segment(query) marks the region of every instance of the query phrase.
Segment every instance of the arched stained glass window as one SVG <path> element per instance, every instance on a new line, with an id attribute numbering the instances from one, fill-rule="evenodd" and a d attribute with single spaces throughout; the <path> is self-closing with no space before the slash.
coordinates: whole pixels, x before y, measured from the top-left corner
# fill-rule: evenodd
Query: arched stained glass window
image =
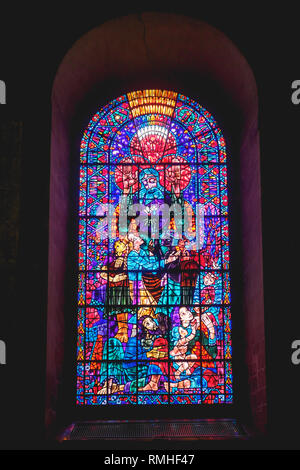
<path id="1" fill-rule="evenodd" d="M 77 359 L 77 405 L 163 405 L 232 403 L 231 334 L 226 148 L 222 133 L 211 114 L 200 105 L 187 97 L 173 91 L 145 90 L 126 94 L 111 102 L 94 115 L 84 133 L 81 143 L 80 170 L 79 225 L 78 334 Z"/>

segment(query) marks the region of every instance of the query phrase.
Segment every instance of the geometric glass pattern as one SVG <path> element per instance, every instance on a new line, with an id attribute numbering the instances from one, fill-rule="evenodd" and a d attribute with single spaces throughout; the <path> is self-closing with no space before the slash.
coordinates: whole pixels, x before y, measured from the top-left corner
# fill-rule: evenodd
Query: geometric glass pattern
<path id="1" fill-rule="evenodd" d="M 77 332 L 77 405 L 137 405 L 224 404 L 233 402 L 232 385 L 231 299 L 229 265 L 229 239 L 226 152 L 224 137 L 212 115 L 198 103 L 177 92 L 162 90 L 145 90 L 127 93 L 104 106 L 93 116 L 83 134 L 80 152 L 78 292 Z"/>

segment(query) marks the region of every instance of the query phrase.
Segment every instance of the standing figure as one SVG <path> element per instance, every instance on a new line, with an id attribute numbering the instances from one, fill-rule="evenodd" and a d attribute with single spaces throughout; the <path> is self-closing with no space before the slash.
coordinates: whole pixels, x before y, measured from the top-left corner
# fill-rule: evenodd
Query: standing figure
<path id="1" fill-rule="evenodd" d="M 114 245 L 114 259 L 108 266 L 103 266 L 100 276 L 107 280 L 106 293 L 104 307 L 104 318 L 116 318 L 118 326 L 118 331 L 115 337 L 122 343 L 126 343 L 128 340 L 128 314 L 132 309 L 131 307 L 132 303 L 129 291 L 129 282 L 127 274 L 127 256 L 129 247 L 127 241 L 124 240 L 120 241 L 116 241 Z"/>
<path id="2" fill-rule="evenodd" d="M 159 269 L 159 262 L 156 257 L 147 252 L 140 247 L 144 244 L 144 240 L 136 233 L 129 233 L 129 239 L 132 243 L 133 247 L 128 256 L 128 273 L 130 292 L 132 303 L 133 306 L 138 306 L 138 318 L 144 315 L 154 316 L 154 306 L 156 303 L 152 296 L 145 286 L 142 277 L 142 272 L 152 272 Z"/>
<path id="3" fill-rule="evenodd" d="M 215 300 L 215 289 L 213 285 L 215 283 L 216 277 L 214 273 L 209 272 L 204 276 L 203 281 L 204 287 L 201 293 L 201 298 L 200 295 L 200 274 L 198 277 L 195 289 L 194 298 L 193 302 L 195 306 L 194 307 L 195 312 L 201 315 L 201 320 L 207 328 L 209 332 L 209 345 L 214 345 L 216 342 L 216 334 L 214 325 L 209 315 L 206 311 L 209 307 L 202 307 L 202 313 L 201 311 L 200 302 L 200 298 L 202 300 L 202 304 L 213 304 Z"/>
<path id="4" fill-rule="evenodd" d="M 180 281 L 181 277 L 180 268 L 180 254 L 176 247 L 169 246 L 167 251 L 164 256 L 166 260 L 165 267 L 165 271 L 164 275 L 161 280 L 161 285 L 163 286 L 163 290 L 157 304 L 156 314 L 164 315 L 168 320 L 171 316 L 172 310 L 177 306 L 181 304 L 181 294 Z"/>
<path id="5" fill-rule="evenodd" d="M 184 306 L 192 306 L 194 293 L 195 288 L 198 274 L 199 267 L 198 258 L 198 254 L 194 250 L 188 251 L 185 246 L 187 240 L 183 239 L 179 239 L 177 249 L 180 254 L 180 261 L 181 283 L 181 304 Z"/>

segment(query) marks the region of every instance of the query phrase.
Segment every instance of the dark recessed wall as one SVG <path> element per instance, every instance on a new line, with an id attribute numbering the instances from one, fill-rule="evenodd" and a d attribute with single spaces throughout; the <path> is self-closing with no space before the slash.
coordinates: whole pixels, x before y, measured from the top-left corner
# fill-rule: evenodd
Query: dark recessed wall
<path id="1" fill-rule="evenodd" d="M 257 93 L 255 79 L 249 66 L 236 47 L 220 32 L 203 22 L 180 16 L 154 13 L 146 13 L 141 15 L 133 15 L 108 22 L 94 29 L 78 40 L 66 55 L 57 73 L 53 87 L 52 108 L 49 239 L 47 350 L 46 422 L 48 428 L 58 419 L 59 399 L 64 388 L 63 363 L 67 356 L 65 323 L 66 307 L 67 261 L 69 253 L 69 224 L 72 205 L 70 198 L 74 152 L 74 136 L 98 106 L 130 90 L 156 87 L 180 91 L 201 103 L 211 112 L 224 132 L 232 154 L 231 171 L 233 219 L 233 241 L 232 252 L 234 261 L 233 286 L 235 297 L 234 345 L 236 369 L 242 372 L 234 377 L 240 394 L 244 395 L 243 406 L 247 406 L 252 423 L 261 433 L 266 429 L 265 343 L 263 299 L 259 145 Z"/>

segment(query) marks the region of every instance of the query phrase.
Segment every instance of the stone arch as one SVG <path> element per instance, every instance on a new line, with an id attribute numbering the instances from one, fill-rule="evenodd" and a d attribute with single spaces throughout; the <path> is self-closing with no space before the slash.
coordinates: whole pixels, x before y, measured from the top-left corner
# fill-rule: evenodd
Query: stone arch
<path id="1" fill-rule="evenodd" d="M 51 141 L 49 244 L 48 285 L 47 352 L 46 417 L 47 426 L 55 422 L 59 389 L 63 379 L 65 286 L 67 273 L 66 260 L 68 249 L 68 223 L 71 207 L 69 195 L 71 180 L 73 124 L 80 109 L 93 98 L 107 96 L 113 98 L 127 91 L 149 87 L 179 88 L 190 97 L 191 90 L 201 104 L 210 103 L 209 109 L 228 133 L 234 128 L 236 137 L 232 145 L 235 149 L 237 170 L 234 178 L 239 198 L 237 202 L 240 223 L 242 280 L 240 284 L 240 293 L 245 343 L 245 359 L 249 386 L 250 412 L 253 423 L 259 431 L 265 430 L 266 420 L 265 344 L 264 333 L 262 249 L 258 115 L 258 100 L 255 78 L 248 63 L 234 44 L 221 32 L 204 22 L 179 15 L 163 13 L 144 13 L 140 15 L 131 15 L 109 21 L 90 31 L 78 40 L 64 57 L 55 77 L 52 93 L 52 118 Z"/>

